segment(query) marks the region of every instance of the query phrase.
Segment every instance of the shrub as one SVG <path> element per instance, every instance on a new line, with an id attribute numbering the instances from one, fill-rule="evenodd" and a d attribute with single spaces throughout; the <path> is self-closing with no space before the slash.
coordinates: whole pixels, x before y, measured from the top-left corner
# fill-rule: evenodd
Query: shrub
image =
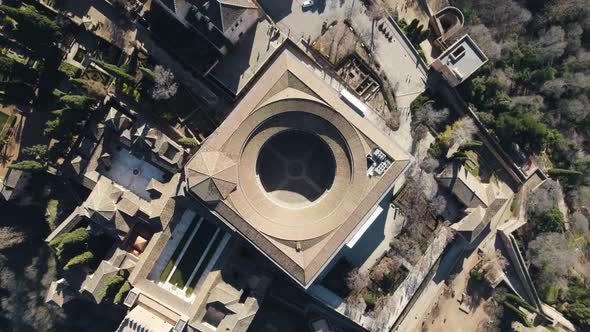
<path id="1" fill-rule="evenodd" d="M 88 246 L 87 247 L 88 240 L 90 235 L 88 230 L 84 228 L 79 228 L 69 232 L 61 235 L 57 237 L 49 243 L 50 246 L 55 248 L 57 252 L 57 257 L 62 261 L 67 260 L 87 250 Z"/>
<path id="2" fill-rule="evenodd" d="M 435 159 L 440 160 L 446 159 L 446 155 L 448 151 L 448 147 L 446 143 L 441 140 L 437 138 L 430 146 L 429 151 L 428 149 L 428 154 Z"/>
<path id="3" fill-rule="evenodd" d="M 479 119 L 487 129 L 491 129 L 495 128 L 495 118 L 493 114 L 485 112 L 475 112 L 477 116 Z"/>
<path id="4" fill-rule="evenodd" d="M 162 119 L 168 122 L 172 122 L 175 118 L 175 116 L 170 112 L 164 112 L 160 115 Z"/>
<path id="5" fill-rule="evenodd" d="M 411 103 L 410 108 L 411 112 L 413 113 L 423 108 L 426 104 L 431 103 L 433 102 L 431 98 L 427 95 L 425 94 L 421 94 Z"/>
<path id="6" fill-rule="evenodd" d="M 140 71 L 141 71 L 144 78 L 146 78 L 151 81 L 155 81 L 155 73 L 151 70 L 148 68 L 144 67 L 140 67 Z"/>
<path id="7" fill-rule="evenodd" d="M 70 259 L 64 267 L 63 270 L 67 271 L 72 268 L 79 267 L 83 265 L 89 264 L 94 258 L 94 256 L 91 252 L 87 251 Z"/>
<path id="8" fill-rule="evenodd" d="M 9 165 L 8 168 L 17 170 L 35 172 L 43 171 L 44 167 L 41 163 L 33 160 L 23 160 L 23 161 Z"/>
<path id="9" fill-rule="evenodd" d="M 373 308 L 378 298 L 377 294 L 369 290 L 363 294 L 363 298 L 366 304 L 369 309 Z"/>
<path id="10" fill-rule="evenodd" d="M 76 110 L 83 110 L 90 107 L 95 101 L 95 99 L 80 95 L 64 95 L 59 100 L 60 104 L 68 108 Z"/>
<path id="11" fill-rule="evenodd" d="M 538 309 L 527 302 L 520 297 L 510 293 L 506 294 L 506 300 L 508 300 L 523 307 L 532 312 L 539 314 L 541 314 Z"/>
<path id="12" fill-rule="evenodd" d="M 121 304 L 124 300 L 127 295 L 127 294 L 131 289 L 131 284 L 127 281 L 125 281 L 125 282 L 121 287 L 115 296 L 113 300 L 113 303 L 117 304 Z"/>
<path id="13" fill-rule="evenodd" d="M 111 64 L 95 59 L 91 60 L 98 65 L 106 71 L 117 79 L 124 82 L 128 83 L 132 83 L 135 82 L 135 77 L 129 74 L 122 68 L 115 65 Z"/>
<path id="14" fill-rule="evenodd" d="M 197 140 L 193 138 L 183 137 L 178 140 L 178 143 L 187 148 L 192 148 L 198 146 L 198 144 Z"/>
<path id="15" fill-rule="evenodd" d="M 548 170 L 548 174 L 551 176 L 556 177 L 576 177 L 582 175 L 583 173 L 576 170 L 566 169 L 554 168 Z"/>
<path id="16" fill-rule="evenodd" d="M 521 323 L 527 327 L 532 327 L 532 325 L 531 323 L 523 312 L 516 307 L 511 304 L 510 303 L 505 301 L 504 304 L 504 306 L 508 308 L 514 312 L 517 316 Z"/>
<path id="17" fill-rule="evenodd" d="M 105 87 L 101 82 L 92 80 L 84 79 L 70 79 L 70 82 L 73 83 L 76 88 L 82 92 L 84 92 L 91 97 L 95 99 L 102 98 L 106 95 L 106 91 Z"/>
<path id="18" fill-rule="evenodd" d="M 58 89 L 54 89 L 52 92 L 52 95 L 55 97 L 60 98 L 65 95 L 66 95 L 66 94 Z"/>
<path id="19" fill-rule="evenodd" d="M 483 281 L 484 277 L 484 275 L 480 270 L 478 267 L 475 267 L 470 270 L 470 278 L 477 282 L 479 282 Z"/>
<path id="20" fill-rule="evenodd" d="M 79 76 L 80 70 L 79 68 L 69 63 L 63 62 L 59 66 L 58 70 L 70 78 L 74 78 Z"/>
<path id="21" fill-rule="evenodd" d="M 465 161 L 469 159 L 469 158 L 465 152 L 461 150 L 460 150 L 456 152 L 451 156 L 451 159 L 459 161 Z"/>
<path id="22" fill-rule="evenodd" d="M 477 140 L 473 140 L 473 141 L 468 142 L 460 146 L 459 149 L 461 151 L 467 151 L 474 150 L 479 147 L 482 146 L 483 143 L 482 142 Z"/>
<path id="23" fill-rule="evenodd" d="M 533 222 L 537 229 L 541 232 L 564 232 L 564 217 L 561 211 L 557 207 L 553 207 L 548 210 L 544 212 L 540 213 L 534 212 L 529 212 L 531 218 Z"/>
<path id="24" fill-rule="evenodd" d="M 512 213 L 515 209 L 518 201 L 518 198 L 519 194 L 517 193 L 515 194 L 514 195 L 510 206 L 510 210 Z"/>
<path id="25" fill-rule="evenodd" d="M 118 293 L 125 281 L 125 278 L 117 274 L 111 276 L 105 281 L 104 288 L 100 291 L 100 296 L 105 299 L 113 299 L 116 294 L 118 294 Z"/>

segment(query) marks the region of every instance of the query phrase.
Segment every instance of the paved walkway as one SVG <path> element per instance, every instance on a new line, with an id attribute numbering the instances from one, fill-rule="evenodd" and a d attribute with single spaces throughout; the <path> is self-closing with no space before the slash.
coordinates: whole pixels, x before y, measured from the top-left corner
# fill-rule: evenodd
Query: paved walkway
<path id="1" fill-rule="evenodd" d="M 381 20 L 394 37 L 391 43 L 377 28 L 377 24 L 367 14 L 364 6 L 360 0 L 346 0 L 338 1 L 334 0 L 318 1 L 316 6 L 304 11 L 299 0 L 288 1 L 260 0 L 261 5 L 268 15 L 274 20 L 281 31 L 304 48 L 300 40 L 313 41 L 320 36 L 323 23 L 329 24 L 335 20 L 351 19 L 352 26 L 366 45 L 373 45 L 373 54 L 375 58 L 395 92 L 397 107 L 400 114 L 400 128 L 394 132 L 388 129 L 382 117 L 374 112 L 367 116 L 377 127 L 386 133 L 401 147 L 407 151 L 412 151 L 412 139 L 410 131 L 411 114 L 409 108 L 412 101 L 426 89 L 426 77 L 425 68 L 418 63 L 416 56 L 406 44 L 404 39 L 387 19 Z M 340 89 L 340 82 L 330 82 L 336 89 Z"/>

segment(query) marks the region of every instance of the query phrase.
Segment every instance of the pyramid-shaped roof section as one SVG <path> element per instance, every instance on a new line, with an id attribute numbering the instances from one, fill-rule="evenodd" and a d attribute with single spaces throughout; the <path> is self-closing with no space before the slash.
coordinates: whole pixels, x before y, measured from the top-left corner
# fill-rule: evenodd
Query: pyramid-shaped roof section
<path id="1" fill-rule="evenodd" d="M 224 199 L 236 188 L 237 175 L 236 162 L 223 153 L 216 151 L 204 152 L 195 157 L 194 161 L 194 165 L 189 172 L 191 177 L 190 190 L 195 194 L 205 201 L 209 202 Z"/>

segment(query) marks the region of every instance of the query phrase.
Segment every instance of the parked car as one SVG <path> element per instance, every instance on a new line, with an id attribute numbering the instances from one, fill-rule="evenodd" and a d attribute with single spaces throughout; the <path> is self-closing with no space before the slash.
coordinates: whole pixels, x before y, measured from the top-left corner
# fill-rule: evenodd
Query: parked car
<path id="1" fill-rule="evenodd" d="M 302 8 L 306 8 L 310 7 L 314 5 L 314 1 L 312 0 L 307 0 L 302 3 Z"/>

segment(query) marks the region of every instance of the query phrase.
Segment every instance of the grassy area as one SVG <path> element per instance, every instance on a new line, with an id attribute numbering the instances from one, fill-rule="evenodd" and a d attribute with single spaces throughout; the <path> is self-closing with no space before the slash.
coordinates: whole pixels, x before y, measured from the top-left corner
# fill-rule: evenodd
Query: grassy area
<path id="1" fill-rule="evenodd" d="M 58 210 L 59 202 L 57 199 L 49 199 L 47 203 L 45 214 L 45 217 L 48 224 L 51 230 L 54 230 L 56 226 L 56 222 Z"/>
<path id="2" fill-rule="evenodd" d="M 192 233 L 198 223 L 193 220 L 184 234 L 183 237 L 177 247 L 170 260 L 167 264 L 160 276 L 160 280 L 165 282 L 172 269 L 181 252 Z"/>
<path id="3" fill-rule="evenodd" d="M 468 159 L 468 160 L 465 161 L 464 165 L 468 172 L 470 172 L 473 176 L 478 177 L 479 175 L 479 168 L 475 163 Z"/>
<path id="4" fill-rule="evenodd" d="M 557 301 L 559 293 L 559 288 L 555 287 L 547 287 L 545 291 L 545 298 L 548 304 L 554 303 Z"/>
<path id="5" fill-rule="evenodd" d="M 209 251 L 207 253 L 201 265 L 198 269 L 193 279 L 187 288 L 186 293 L 188 295 L 192 294 L 194 288 L 201 277 L 213 255 L 214 255 L 222 240 L 224 236 L 222 232 L 219 232 L 217 236 L 214 240 Z"/>
<path id="6" fill-rule="evenodd" d="M 169 282 L 178 288 L 183 289 L 200 258 L 213 236 L 218 227 L 208 222 L 203 222 L 197 232 L 195 236 L 188 246 L 185 253 L 178 264 L 175 270 L 170 277 Z"/>
<path id="7" fill-rule="evenodd" d="M 5 124 L 9 116 L 5 114 L 0 112 L 0 131 L 1 131 Z"/>
<path id="8" fill-rule="evenodd" d="M 519 197 L 519 193 L 517 193 L 513 195 L 513 198 L 510 207 L 510 211 L 513 212 L 516 208 L 518 201 Z"/>

